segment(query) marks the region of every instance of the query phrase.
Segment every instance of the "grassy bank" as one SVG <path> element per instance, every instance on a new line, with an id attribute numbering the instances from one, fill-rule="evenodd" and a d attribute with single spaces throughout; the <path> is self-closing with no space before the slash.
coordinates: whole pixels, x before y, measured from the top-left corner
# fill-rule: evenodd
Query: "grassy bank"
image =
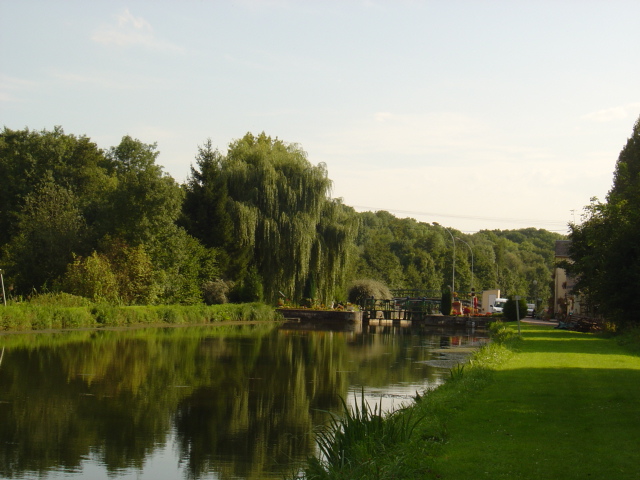
<path id="1" fill-rule="evenodd" d="M 459 480 L 472 478 L 536 479 L 545 478 L 640 479 L 640 452 L 637 447 L 640 418 L 637 405 L 640 392 L 640 356 L 616 340 L 587 334 L 556 330 L 551 327 L 524 325 L 521 340 L 512 338 L 502 343 L 494 343 L 479 353 L 471 364 L 453 371 L 451 380 L 404 411 L 393 415 L 391 421 L 403 415 L 416 422 L 411 435 L 399 442 L 386 442 L 384 438 L 355 440 L 344 451 L 344 456 L 334 465 L 311 463 L 307 478 L 407 478 L 426 478 Z M 512 327 L 501 335 L 507 338 Z"/>
<path id="2" fill-rule="evenodd" d="M 161 324 L 197 324 L 230 321 L 269 321 L 281 319 L 274 308 L 260 303 L 243 304 L 199 305 L 118 306 L 103 304 L 98 304 L 76 297 L 43 296 L 33 301 L 0 307 L 0 331 L 20 331 L 33 330 L 127 326 Z"/>

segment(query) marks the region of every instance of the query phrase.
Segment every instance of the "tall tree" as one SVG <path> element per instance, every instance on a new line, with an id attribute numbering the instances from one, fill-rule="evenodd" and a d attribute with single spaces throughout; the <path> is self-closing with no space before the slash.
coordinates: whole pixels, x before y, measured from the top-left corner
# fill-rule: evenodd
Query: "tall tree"
<path id="1" fill-rule="evenodd" d="M 593 198 L 591 205 L 585 207 L 585 221 L 580 225 L 571 225 L 571 232 L 569 237 L 572 241 L 570 253 L 573 263 L 564 264 L 568 271 L 577 277 L 576 290 L 586 294 L 599 313 L 622 325 L 638 321 L 631 312 L 637 312 L 640 308 L 640 297 L 637 292 L 640 281 L 640 194 L 640 116 L 635 123 L 631 136 L 621 151 L 615 167 L 613 186 L 607 196 L 606 203 L 602 203 Z"/>
<path id="2" fill-rule="evenodd" d="M 200 150 L 197 159 L 198 169 L 193 171 L 188 188 L 186 215 L 194 215 L 190 220 L 194 232 L 210 245 L 219 245 L 227 251 L 234 244 L 249 255 L 244 266 L 237 266 L 233 273 L 241 283 L 253 266 L 263 282 L 265 298 L 273 301 L 282 291 L 290 298 L 301 299 L 313 284 L 324 301 L 332 295 L 352 237 L 349 211 L 329 198 L 331 184 L 324 164 L 314 166 L 308 161 L 306 153 L 298 146 L 274 139 L 263 133 L 258 136 L 248 134 L 231 144 L 225 157 L 213 152 L 209 142 Z M 229 218 L 233 223 L 233 230 L 229 229 Z M 203 203 L 197 207 L 197 200 Z"/>
<path id="3" fill-rule="evenodd" d="M 84 228 L 84 222 L 77 205 L 76 197 L 69 190 L 57 185 L 50 177 L 44 179 L 42 183 L 26 196 L 24 205 L 18 215 L 17 228 L 19 233 L 13 236 L 10 242 L 6 245 L 4 257 L 7 261 L 10 273 L 18 293 L 28 293 L 34 289 L 38 290 L 44 285 L 52 286 L 54 280 L 63 274 L 67 264 L 72 261 L 72 254 L 80 247 Z"/>
<path id="4" fill-rule="evenodd" d="M 107 196 L 107 201 L 101 214 L 96 220 L 96 227 L 100 237 L 106 234 L 124 239 L 131 246 L 148 243 L 172 227 L 179 216 L 183 199 L 183 193 L 179 185 L 155 163 L 159 153 L 155 144 L 146 144 L 125 135 L 118 146 L 110 148 L 107 153 L 108 169 L 116 178 Z"/>
<path id="5" fill-rule="evenodd" d="M 222 276 L 228 279 L 242 278 L 246 274 L 250 257 L 250 250 L 249 246 L 236 241 L 235 226 L 232 216 L 232 206 L 223 172 L 224 157 L 218 150 L 214 150 L 210 138 L 202 146 L 198 147 L 198 153 L 196 157 L 196 167 L 191 166 L 191 174 L 185 187 L 185 196 L 180 224 L 186 228 L 189 233 L 199 240 L 207 247 L 216 249 L 218 265 Z"/>
<path id="6" fill-rule="evenodd" d="M 18 231 L 17 215 L 24 204 L 26 196 L 38 188 L 45 177 L 75 195 L 77 206 L 90 224 L 95 216 L 96 205 L 104 201 L 104 191 L 111 181 L 106 169 L 107 163 L 102 151 L 88 137 L 65 134 L 61 127 L 56 127 L 51 131 L 12 130 L 5 127 L 0 136 L 0 245 L 7 243 Z"/>

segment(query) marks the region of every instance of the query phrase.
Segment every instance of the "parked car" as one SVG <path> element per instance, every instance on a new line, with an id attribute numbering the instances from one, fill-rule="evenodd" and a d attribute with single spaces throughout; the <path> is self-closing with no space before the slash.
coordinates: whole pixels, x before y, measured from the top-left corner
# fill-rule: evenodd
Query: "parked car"
<path id="1" fill-rule="evenodd" d="M 527 316 L 535 317 L 535 304 L 527 304 Z"/>
<path id="2" fill-rule="evenodd" d="M 506 303 L 508 299 L 504 298 L 496 298 L 493 305 L 490 305 L 488 311 L 490 313 L 501 313 L 503 310 L 503 308 Z"/>

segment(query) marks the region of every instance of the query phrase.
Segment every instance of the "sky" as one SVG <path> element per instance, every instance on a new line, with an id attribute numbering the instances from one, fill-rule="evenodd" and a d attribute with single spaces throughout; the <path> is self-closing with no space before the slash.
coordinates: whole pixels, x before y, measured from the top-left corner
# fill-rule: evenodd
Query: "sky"
<path id="1" fill-rule="evenodd" d="M 616 161 L 640 114 L 640 3 L 636 0 L 467 0 L 412 1 L 408 0 L 240 0 L 234 1 L 0 0 L 0 128 L 40 130 L 62 126 L 66 133 L 87 136 L 104 149 L 117 145 L 125 134 L 158 146 L 158 162 L 177 182 L 186 182 L 199 147 L 208 139 L 224 154 L 229 144 L 249 132 L 266 134 L 300 146 L 314 165 L 325 163 L 333 185 L 331 195 L 359 211 L 387 210 L 399 218 L 409 217 L 470 233 L 485 229 L 514 229 L 534 227 L 566 234 L 568 222 L 580 223 L 583 210 L 593 196 L 603 200 L 611 187 Z"/>

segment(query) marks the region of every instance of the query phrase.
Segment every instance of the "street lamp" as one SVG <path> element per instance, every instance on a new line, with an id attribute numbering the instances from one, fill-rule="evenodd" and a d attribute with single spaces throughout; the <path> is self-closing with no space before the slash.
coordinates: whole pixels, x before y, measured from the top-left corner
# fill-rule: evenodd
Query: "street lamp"
<path id="1" fill-rule="evenodd" d="M 452 295 L 454 295 L 455 289 L 455 240 L 453 235 L 450 230 L 443 226 L 442 226 L 437 222 L 433 222 L 431 223 L 435 226 L 439 226 L 445 229 L 450 235 L 452 239 L 453 246 L 452 267 Z"/>
<path id="2" fill-rule="evenodd" d="M 474 258 L 473 251 L 469 244 L 465 241 L 458 237 L 455 238 L 460 241 L 466 245 L 469 249 L 471 254 L 471 291 L 473 291 L 474 287 Z"/>

